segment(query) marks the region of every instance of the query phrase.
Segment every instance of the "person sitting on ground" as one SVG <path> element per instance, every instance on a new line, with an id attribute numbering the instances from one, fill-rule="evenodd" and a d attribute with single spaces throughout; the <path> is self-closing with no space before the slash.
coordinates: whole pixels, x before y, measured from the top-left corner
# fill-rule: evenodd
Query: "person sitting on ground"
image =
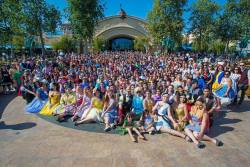
<path id="1" fill-rule="evenodd" d="M 204 148 L 205 146 L 205 144 L 201 142 L 201 140 L 205 140 L 209 141 L 213 143 L 217 146 L 222 146 L 223 144 L 221 141 L 215 138 L 212 138 L 204 134 L 208 131 L 209 125 L 208 119 L 209 120 L 207 111 L 206 110 L 204 101 L 201 99 L 197 99 L 194 106 L 192 106 L 190 114 L 191 119 L 190 117 L 189 123 L 185 128 L 185 132 L 191 139 L 198 148 Z"/>
<path id="2" fill-rule="evenodd" d="M 60 106 L 57 108 L 53 114 L 56 115 L 58 115 L 57 120 L 57 121 L 62 122 L 60 121 L 64 121 L 67 116 L 73 116 L 73 112 L 75 111 L 76 107 L 76 97 L 75 92 L 73 92 L 71 85 L 67 85 L 66 87 L 66 91 L 62 96 L 60 102 Z"/>
<path id="3" fill-rule="evenodd" d="M 199 96 L 198 99 L 202 99 L 205 103 L 206 107 L 206 110 L 209 116 L 209 126 L 212 127 L 214 120 L 214 112 L 218 112 L 221 108 L 221 106 L 220 99 L 216 97 L 212 94 L 210 89 L 208 88 L 210 87 L 206 87 L 203 92 L 203 95 Z"/>
<path id="4" fill-rule="evenodd" d="M 89 107 L 84 113 L 81 120 L 75 122 L 75 126 L 77 126 L 81 124 L 95 122 L 102 122 L 101 114 L 103 109 L 103 102 L 101 98 L 101 93 L 99 89 L 94 89 L 93 92 L 94 96 L 92 97 L 90 106 Z"/>
<path id="5" fill-rule="evenodd" d="M 155 132 L 154 121 L 154 116 L 151 114 L 153 113 L 148 111 L 150 110 L 145 110 L 142 115 L 139 121 L 140 126 L 141 124 L 140 129 L 139 127 L 141 133 L 146 133 L 153 134 Z"/>
<path id="6" fill-rule="evenodd" d="M 109 91 L 107 91 L 104 97 L 104 105 L 102 113 L 103 120 L 104 118 L 105 127 L 104 131 L 106 131 L 106 132 L 111 130 L 111 128 L 113 128 L 115 124 L 117 117 L 117 109 L 116 111 L 117 104 L 115 100 L 115 98 L 113 92 Z"/>
<path id="7" fill-rule="evenodd" d="M 45 105 L 41 110 L 39 113 L 42 115 L 47 115 L 49 116 L 53 114 L 53 113 L 57 108 L 60 104 L 60 99 L 61 95 L 59 91 L 59 85 L 58 83 L 54 83 L 53 86 L 53 90 L 49 91 L 49 98 L 48 102 Z"/>
<path id="8" fill-rule="evenodd" d="M 171 111 L 170 105 L 167 103 L 169 98 L 169 95 L 167 94 L 163 94 L 162 97 L 162 101 L 157 102 L 153 108 L 153 113 L 154 111 L 157 115 L 157 120 L 155 120 L 155 127 L 157 131 L 165 133 L 169 133 L 169 134 L 177 136 L 185 139 L 188 141 L 190 140 L 186 135 L 182 133 L 175 130 L 171 129 L 171 123 L 175 124 L 175 123 L 172 116 Z"/>
<path id="9" fill-rule="evenodd" d="M 137 142 L 137 141 L 133 135 L 132 132 L 134 132 L 138 135 L 140 139 L 146 140 L 146 138 L 141 134 L 137 128 L 137 126 L 135 122 L 134 120 L 133 122 L 132 115 L 129 113 L 127 113 L 127 114 L 124 121 L 123 128 L 126 129 L 130 137 L 133 142 Z"/>
<path id="10" fill-rule="evenodd" d="M 83 93 L 82 102 L 77 108 L 75 113 L 74 111 L 74 116 L 72 117 L 72 121 L 75 122 L 78 118 L 83 119 L 84 113 L 89 107 L 91 103 L 91 95 L 89 91 L 88 87 L 86 87 L 83 89 Z"/>
<path id="11" fill-rule="evenodd" d="M 181 132 L 182 131 L 183 131 L 189 118 L 188 119 L 188 115 L 187 104 L 186 106 L 187 99 L 185 95 L 186 94 L 178 94 L 176 97 L 176 101 L 171 105 L 173 109 L 173 111 L 174 129 Z"/>
<path id="12" fill-rule="evenodd" d="M 38 88 L 36 89 L 36 93 L 31 92 L 29 93 L 35 94 L 36 97 L 25 107 L 25 111 L 28 112 L 32 113 L 36 113 L 40 112 L 40 111 L 47 102 L 48 99 L 48 95 L 47 82 L 48 81 L 44 80 L 38 83 L 37 84 Z"/>
<path id="13" fill-rule="evenodd" d="M 118 124 L 121 125 L 123 124 L 123 121 L 127 113 L 128 113 L 132 110 L 132 106 L 133 96 L 131 93 L 131 88 L 129 87 L 128 86 L 125 93 L 121 92 L 121 94 L 119 98 L 118 111 Z"/>

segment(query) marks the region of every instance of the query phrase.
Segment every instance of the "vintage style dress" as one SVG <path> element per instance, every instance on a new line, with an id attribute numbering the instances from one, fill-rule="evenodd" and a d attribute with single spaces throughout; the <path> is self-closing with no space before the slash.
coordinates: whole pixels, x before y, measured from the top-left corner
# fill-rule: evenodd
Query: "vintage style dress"
<path id="1" fill-rule="evenodd" d="M 183 107 L 180 107 L 176 108 L 174 115 L 177 120 L 182 120 L 185 116 L 184 108 Z M 179 123 L 177 129 L 175 130 L 179 131 L 183 131 L 185 127 L 187 122 L 185 121 L 183 121 Z"/>
<path id="2" fill-rule="evenodd" d="M 71 92 L 73 93 L 64 93 L 61 98 L 60 101 L 60 106 L 52 113 L 57 114 L 63 114 L 63 113 L 68 115 L 73 114 L 74 110 L 75 112 L 76 106 L 76 98 L 75 93 Z"/>
<path id="3" fill-rule="evenodd" d="M 52 115 L 52 114 L 57 108 L 60 104 L 60 93 L 58 92 L 53 92 L 49 94 L 49 100 L 46 104 L 42 109 L 40 112 L 41 115 L 45 115 L 49 116 Z"/>
<path id="4" fill-rule="evenodd" d="M 32 102 L 31 102 L 25 107 L 25 111 L 32 113 L 36 113 L 40 112 L 40 111 L 47 102 L 48 100 L 48 95 L 40 88 L 38 88 L 37 91 L 38 96 L 33 99 Z"/>
<path id="5" fill-rule="evenodd" d="M 101 117 L 101 115 L 103 107 L 103 101 L 100 99 L 96 97 L 93 97 L 92 100 L 92 107 L 88 113 L 83 113 L 87 115 L 83 115 L 83 116 L 85 119 L 89 119 L 89 118 L 96 122 L 101 122 L 103 121 Z"/>

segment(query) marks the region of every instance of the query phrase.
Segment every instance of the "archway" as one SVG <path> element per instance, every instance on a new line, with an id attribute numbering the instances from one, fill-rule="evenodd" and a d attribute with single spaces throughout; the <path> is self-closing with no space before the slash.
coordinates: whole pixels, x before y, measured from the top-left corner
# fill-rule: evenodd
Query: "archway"
<path id="1" fill-rule="evenodd" d="M 134 37 L 133 37 L 126 35 L 118 35 L 120 36 L 115 36 L 109 39 L 108 39 L 107 43 L 108 41 L 107 48 L 108 50 L 119 51 L 134 50 Z"/>
<path id="2" fill-rule="evenodd" d="M 129 50 L 133 50 L 134 48 L 134 40 L 138 37 L 146 37 L 148 33 L 147 32 L 146 28 L 145 28 L 147 24 L 146 21 L 143 20 L 136 17 L 130 16 L 126 16 L 125 18 L 120 16 L 113 16 L 105 18 L 103 20 L 99 22 L 95 32 L 95 37 L 102 37 L 107 43 L 106 45 L 108 50 L 116 50 L 120 51 Z"/>

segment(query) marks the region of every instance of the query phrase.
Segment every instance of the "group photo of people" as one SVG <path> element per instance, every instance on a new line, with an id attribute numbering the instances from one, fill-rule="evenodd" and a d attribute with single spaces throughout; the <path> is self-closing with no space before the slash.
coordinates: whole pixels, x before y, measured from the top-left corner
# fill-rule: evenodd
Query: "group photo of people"
<path id="1" fill-rule="evenodd" d="M 103 131 L 107 133 L 112 130 L 128 136 L 132 142 L 137 142 L 140 140 L 147 140 L 144 134 L 155 135 L 162 133 L 166 133 L 184 139 L 184 141 L 192 143 L 198 148 L 205 148 L 204 140 L 212 143 L 217 146 L 222 146 L 224 142 L 216 138 L 210 137 L 209 133 L 216 120 L 213 116 L 224 107 L 240 106 L 247 97 L 249 91 L 250 79 L 250 70 L 247 69 L 246 63 L 240 60 L 232 61 L 225 59 L 219 62 L 213 61 L 211 57 L 207 57 L 192 53 L 174 53 L 155 55 L 147 53 L 127 51 L 119 52 L 104 52 L 85 55 L 80 55 L 73 53 L 68 53 L 64 55 L 60 55 L 50 58 L 39 56 L 17 58 L 12 60 L 11 65 L 5 65 L 1 67 L 1 85 L 4 93 L 15 92 L 25 100 L 27 104 L 24 110 L 29 113 L 35 113 L 50 117 L 54 117 L 58 122 L 73 121 L 75 126 L 83 126 L 87 124 L 95 123 L 103 125 Z"/>

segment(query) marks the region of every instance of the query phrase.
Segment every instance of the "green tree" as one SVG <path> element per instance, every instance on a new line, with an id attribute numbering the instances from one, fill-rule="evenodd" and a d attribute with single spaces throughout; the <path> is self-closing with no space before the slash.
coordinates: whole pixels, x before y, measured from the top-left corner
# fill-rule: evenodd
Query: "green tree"
<path id="1" fill-rule="evenodd" d="M 249 0 L 239 0 L 237 13 L 238 19 L 239 17 L 240 31 L 241 37 L 250 39 L 250 4 Z"/>
<path id="2" fill-rule="evenodd" d="M 99 0 L 83 0 L 85 1 L 79 0 L 68 0 L 69 7 L 68 5 L 67 11 L 69 16 L 69 20 L 71 25 L 73 35 L 79 42 L 79 52 L 82 53 L 83 49 L 83 42 L 85 46 L 85 52 L 87 49 L 86 50 L 87 45 L 87 41 L 91 41 L 92 40 L 95 28 L 98 22 L 103 16 L 103 6 L 100 2 Z"/>
<path id="3" fill-rule="evenodd" d="M 135 39 L 134 42 L 134 49 L 136 50 L 145 52 L 148 48 L 149 50 L 150 45 L 149 47 L 149 39 L 144 37 L 139 37 Z"/>
<path id="4" fill-rule="evenodd" d="M 180 45 L 182 40 L 182 31 L 184 27 L 184 22 L 182 17 L 184 9 L 185 3 L 186 5 L 186 0 L 154 0 L 154 5 L 152 11 L 148 14 L 147 18 L 148 22 L 148 28 L 150 35 L 153 39 L 153 43 L 159 45 L 162 41 L 164 37 L 168 37 L 172 39 L 176 44 Z"/>
<path id="5" fill-rule="evenodd" d="M 220 39 L 225 45 L 225 51 L 227 54 L 227 52 L 229 48 L 229 43 L 236 40 L 240 37 L 240 27 L 238 14 L 238 5 L 236 0 L 227 0 L 227 3 L 225 4 L 223 12 L 217 20 L 216 20 L 214 28 L 214 38 L 216 39 Z"/>
<path id="6" fill-rule="evenodd" d="M 224 42 L 220 40 L 217 40 L 213 41 L 210 45 L 209 43 L 208 51 L 214 53 L 220 54 L 224 53 L 225 47 L 226 47 Z"/>
<path id="7" fill-rule="evenodd" d="M 50 32 L 55 33 L 56 29 L 61 22 L 61 18 L 60 11 L 56 9 L 56 7 L 52 5 L 48 5 L 45 0 L 22 0 L 24 14 L 25 24 L 26 31 L 31 35 L 34 35 L 39 36 L 42 48 L 42 53 L 43 55 L 45 50 L 44 48 L 44 44 L 43 33 L 46 32 Z"/>
<path id="8" fill-rule="evenodd" d="M 211 41 L 213 27 L 218 14 L 218 12 L 220 8 L 216 3 L 211 0 L 197 0 L 196 2 L 192 4 L 191 10 L 191 14 L 190 18 L 191 26 L 189 30 L 189 33 L 191 33 L 195 36 L 196 40 L 196 47 L 197 51 L 207 51 L 208 47 L 208 45 Z"/>
<path id="9" fill-rule="evenodd" d="M 15 49 L 19 50 L 23 49 L 21 48 L 24 47 L 24 36 L 13 36 L 12 41 L 12 45 L 13 45 Z"/>
<path id="10" fill-rule="evenodd" d="M 94 38 L 93 41 L 93 50 L 96 52 L 100 52 L 105 50 L 106 42 L 103 37 L 96 37 L 98 38 Z"/>
<path id="11" fill-rule="evenodd" d="M 13 44 L 12 43 L 14 36 L 19 36 L 23 35 L 22 24 L 23 14 L 21 8 L 22 10 L 21 2 L 18 0 L 1 0 L 0 3 L 0 45 L 10 44 L 11 46 L 11 50 L 13 50 L 12 48 Z M 13 53 L 13 52 L 14 51 L 10 52 Z"/>
<path id="12" fill-rule="evenodd" d="M 52 48 L 57 51 L 60 50 L 61 50 L 68 53 L 76 50 L 76 43 L 72 37 L 67 36 L 63 36 L 58 40 L 56 40 L 52 41 L 51 46 L 52 44 Z"/>

